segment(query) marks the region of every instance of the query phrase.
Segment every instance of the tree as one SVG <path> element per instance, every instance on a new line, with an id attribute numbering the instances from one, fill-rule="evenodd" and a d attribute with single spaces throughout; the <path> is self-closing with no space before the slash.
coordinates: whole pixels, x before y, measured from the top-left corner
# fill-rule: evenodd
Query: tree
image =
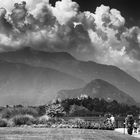
<path id="1" fill-rule="evenodd" d="M 48 107 L 47 105 L 46 114 L 47 115 L 51 117 L 61 117 L 65 115 L 67 113 L 63 110 L 65 109 L 60 105 L 62 104 L 50 104 Z"/>

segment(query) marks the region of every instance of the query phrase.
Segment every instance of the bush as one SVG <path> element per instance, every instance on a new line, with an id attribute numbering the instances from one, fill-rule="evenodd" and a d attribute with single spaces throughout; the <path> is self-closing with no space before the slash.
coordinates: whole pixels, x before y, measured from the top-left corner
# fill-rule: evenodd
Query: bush
<path id="1" fill-rule="evenodd" d="M 8 120 L 7 128 L 8 127 L 15 127 L 15 125 L 13 121 L 13 119 L 12 119 Z"/>
<path id="2" fill-rule="evenodd" d="M 69 123 L 76 128 L 84 128 L 84 125 L 85 121 L 84 120 L 79 118 L 77 118 L 69 120 Z"/>
<path id="3" fill-rule="evenodd" d="M 6 108 L 0 113 L 2 114 L 2 118 L 10 119 L 11 118 L 17 115 L 26 115 L 24 114 L 35 116 L 33 117 L 37 117 L 38 116 L 38 112 L 37 109 L 30 107 L 18 107 L 16 108 Z"/>
<path id="4" fill-rule="evenodd" d="M 7 127 L 8 123 L 9 122 L 5 119 L 0 119 L 0 127 Z"/>
<path id="5" fill-rule="evenodd" d="M 51 117 L 49 117 L 46 115 L 39 117 L 37 123 L 38 124 L 47 124 L 50 118 Z"/>
<path id="6" fill-rule="evenodd" d="M 91 129 L 97 129 L 110 130 L 114 130 L 115 129 L 113 125 L 111 123 L 102 121 L 96 122 L 90 121 L 86 121 L 82 119 L 78 118 L 73 119 L 69 120 L 69 125 L 70 125 L 75 128 Z"/>
<path id="7" fill-rule="evenodd" d="M 38 108 L 38 112 L 39 116 L 42 116 L 46 114 L 46 106 L 45 105 L 43 106 L 39 106 Z"/>
<path id="8" fill-rule="evenodd" d="M 114 130 L 115 128 L 113 124 L 108 122 L 104 122 L 106 123 L 102 123 L 100 127 L 100 129 L 109 130 Z"/>
<path id="9" fill-rule="evenodd" d="M 14 117 L 12 118 L 14 119 L 12 119 L 14 123 L 15 126 L 26 125 L 31 125 L 35 123 L 36 123 L 36 121 L 34 117 L 30 115 L 18 115 Z"/>

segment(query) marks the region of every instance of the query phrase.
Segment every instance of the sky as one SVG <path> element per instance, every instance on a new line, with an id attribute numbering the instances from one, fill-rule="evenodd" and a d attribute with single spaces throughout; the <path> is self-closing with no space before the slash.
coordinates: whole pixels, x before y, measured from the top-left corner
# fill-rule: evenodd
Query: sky
<path id="1" fill-rule="evenodd" d="M 45 51 L 58 52 L 67 52 L 71 54 L 78 59 L 86 61 L 90 60 L 99 63 L 109 65 L 114 65 L 127 72 L 138 80 L 140 80 L 140 23 L 139 16 L 140 10 L 138 2 L 135 0 L 132 4 L 132 1 L 126 0 L 74 0 L 76 1 L 68 0 L 63 0 L 59 1 L 51 0 L 25 0 L 26 3 L 21 0 L 0 0 L 1 7 L 0 10 L 0 52 L 11 51 L 15 50 L 20 49 L 27 46 L 37 49 Z"/>
<path id="2" fill-rule="evenodd" d="M 126 18 L 127 20 L 126 24 L 127 24 L 128 27 L 133 26 L 135 25 L 140 26 L 140 20 L 139 15 L 140 11 L 139 4 L 139 0 L 134 0 L 133 4 L 132 1 L 133 0 L 75 0 L 80 6 L 80 10 L 83 11 L 89 11 L 94 12 L 97 6 L 101 6 L 99 5 L 103 4 L 107 6 L 111 6 L 109 7 L 117 9 L 120 11 L 121 11 L 122 16 Z M 55 5 L 56 0 L 50 0 L 50 3 L 53 5 Z"/>

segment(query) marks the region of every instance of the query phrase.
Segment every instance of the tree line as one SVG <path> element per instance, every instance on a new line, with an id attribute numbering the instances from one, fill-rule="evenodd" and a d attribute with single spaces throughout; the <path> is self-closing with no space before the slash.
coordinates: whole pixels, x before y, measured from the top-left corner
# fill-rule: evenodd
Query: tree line
<path id="1" fill-rule="evenodd" d="M 66 99 L 61 101 L 61 104 L 65 111 L 67 116 L 86 116 L 103 115 L 109 113 L 120 116 L 125 116 L 129 113 L 133 114 L 135 116 L 139 115 L 140 111 L 140 108 L 135 105 L 130 106 L 126 104 L 120 103 L 119 103 L 115 100 L 111 101 L 107 101 L 104 99 L 95 98 L 93 99 L 90 97 L 85 98 L 79 99 L 80 98 Z"/>

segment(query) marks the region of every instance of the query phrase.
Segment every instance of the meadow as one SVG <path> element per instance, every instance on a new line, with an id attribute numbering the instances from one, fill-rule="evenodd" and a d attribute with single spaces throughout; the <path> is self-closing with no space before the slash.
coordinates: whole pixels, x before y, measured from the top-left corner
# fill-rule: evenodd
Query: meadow
<path id="1" fill-rule="evenodd" d="M 15 127 L 13 128 L 0 128 L 0 140 L 140 140 L 137 138 L 135 138 L 131 136 L 122 134 L 114 131 L 105 130 L 101 130 L 83 129 L 70 129 L 62 128 L 64 129 L 56 128 L 35 128 L 25 127 L 23 128 Z"/>

